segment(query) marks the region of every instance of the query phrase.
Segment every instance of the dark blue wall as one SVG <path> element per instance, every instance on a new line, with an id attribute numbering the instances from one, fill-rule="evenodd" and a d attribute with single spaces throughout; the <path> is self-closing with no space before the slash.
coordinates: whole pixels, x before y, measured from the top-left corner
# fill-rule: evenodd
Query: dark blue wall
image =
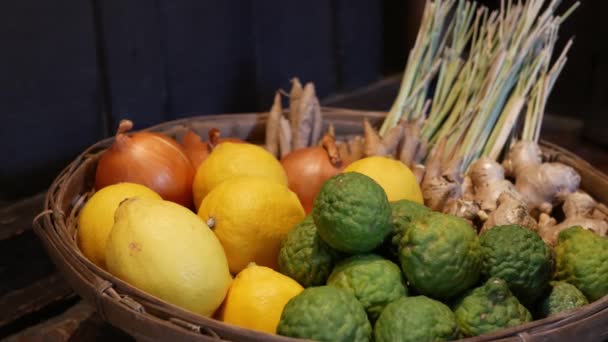
<path id="1" fill-rule="evenodd" d="M 259 111 L 268 109 L 275 90 L 281 87 L 288 89 L 290 77 L 298 76 L 304 81 L 314 81 L 321 97 L 367 84 L 381 78 L 383 42 L 382 21 L 383 3 L 375 0 L 313 0 L 309 1 L 247 0 L 91 0 L 87 1 L 67 0 L 46 1 L 21 0 L 0 3 L 0 144 L 8 147 L 0 157 L 0 199 L 21 196 L 44 189 L 67 162 L 86 147 L 111 133 L 121 118 L 130 117 L 139 129 L 169 119 L 201 114 Z"/>

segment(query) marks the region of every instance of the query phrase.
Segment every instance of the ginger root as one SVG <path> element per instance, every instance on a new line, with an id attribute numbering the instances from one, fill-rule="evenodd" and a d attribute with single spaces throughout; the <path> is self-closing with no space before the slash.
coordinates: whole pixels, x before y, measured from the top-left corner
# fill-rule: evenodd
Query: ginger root
<path id="1" fill-rule="evenodd" d="M 316 96 L 314 84 L 310 82 L 305 85 L 300 97 L 293 100 L 296 103 L 289 108 L 297 107 L 297 111 L 291 116 L 292 150 L 304 148 L 318 143 L 321 134 L 322 126 L 322 121 L 319 102 Z M 296 78 L 292 92 L 299 96 L 299 91 L 298 87 L 299 83 Z"/>
<path id="2" fill-rule="evenodd" d="M 565 196 L 577 190 L 580 184 L 580 175 L 571 167 L 561 163 L 556 162 L 550 163 L 542 163 L 541 153 L 540 149 L 536 143 L 532 141 L 517 141 L 510 150 L 503 164 L 508 174 L 515 177 L 515 188 L 523 197 L 530 211 L 537 211 L 547 214 L 551 212 L 554 206 L 559 204 L 564 201 Z"/>
<path id="3" fill-rule="evenodd" d="M 279 119 L 279 143 L 280 157 L 282 158 L 291 152 L 291 145 L 292 137 L 289 122 L 285 117 L 281 116 Z"/>
<path id="4" fill-rule="evenodd" d="M 364 130 L 364 148 L 363 150 L 364 156 L 393 156 L 396 154 L 397 148 L 403 136 L 403 125 L 397 125 L 389 130 L 382 139 L 366 118 L 363 122 Z"/>
<path id="5" fill-rule="evenodd" d="M 459 172 L 461 161 L 454 159 L 443 171 L 441 165 L 446 143 L 444 138 L 436 147 L 432 153 L 430 158 L 426 165 L 426 171 L 422 181 L 421 188 L 425 205 L 435 211 L 442 211 L 447 203 L 458 198 L 462 195 L 461 190 L 462 179 Z"/>
<path id="6" fill-rule="evenodd" d="M 266 128 L 265 146 L 266 150 L 276 157 L 279 156 L 279 148 L 280 122 L 282 115 L 281 95 L 277 91 L 274 98 L 274 102 L 272 106 L 267 119 Z"/>
<path id="7" fill-rule="evenodd" d="M 482 227 L 481 232 L 490 229 L 495 226 L 501 225 L 518 224 L 532 230 L 538 230 L 538 224 L 530 214 L 529 210 L 526 204 L 516 193 L 508 192 L 503 192 L 498 199 L 498 205 L 496 209 L 489 214 Z"/>
<path id="8" fill-rule="evenodd" d="M 545 214 L 541 214 L 539 233 L 545 242 L 550 245 L 555 245 L 557 241 L 560 232 L 572 226 L 579 226 L 592 231 L 601 236 L 606 236 L 608 233 L 608 222 L 602 218 L 596 218 L 602 216 L 595 213 L 598 205 L 596 201 L 589 195 L 581 191 L 577 191 L 566 196 L 562 208 L 566 219 L 557 225 L 554 219 Z"/>
<path id="9" fill-rule="evenodd" d="M 341 141 L 336 143 L 341 156 L 344 163 L 347 165 L 357 160 L 363 158 L 364 154 L 363 152 L 364 148 L 364 138 L 360 136 L 355 136 L 345 141 Z"/>
<path id="10" fill-rule="evenodd" d="M 281 104 L 281 91 L 278 91 L 275 95 L 274 101 L 268 116 L 268 120 L 266 124 L 266 135 L 265 148 L 272 154 L 280 158 L 285 156 L 294 150 L 314 145 L 320 142 L 323 126 L 323 119 L 320 104 L 315 92 L 315 88 L 312 82 L 307 83 L 303 89 L 298 77 L 291 80 L 292 87 L 289 96 L 289 106 L 290 110 L 286 119 L 283 115 L 283 110 Z"/>
<path id="11" fill-rule="evenodd" d="M 523 173 L 522 169 L 530 165 L 538 165 L 542 163 L 542 152 L 538 144 L 532 141 L 520 140 L 515 143 L 509 150 L 502 164 L 504 168 L 505 175 L 512 178 L 516 178 L 517 175 Z"/>
<path id="12" fill-rule="evenodd" d="M 422 126 L 425 121 L 425 116 L 423 115 L 411 122 L 404 122 L 400 125 L 404 126 L 402 138 L 401 149 L 399 153 L 399 158 L 406 166 L 412 167 L 418 163 L 419 163 L 421 158 L 424 153 L 425 147 L 422 142 L 420 135 Z"/>
<path id="13" fill-rule="evenodd" d="M 516 190 L 514 184 L 505 179 L 504 170 L 500 164 L 493 160 L 487 157 L 482 157 L 471 164 L 468 175 L 472 183 L 474 194 L 474 199 L 482 210 L 489 214 L 491 212 L 496 209 L 499 196 L 504 192 L 514 193 Z"/>
<path id="14" fill-rule="evenodd" d="M 299 121 L 300 112 L 299 114 L 300 107 L 300 103 L 303 95 L 303 89 L 299 79 L 295 76 L 291 81 L 291 89 L 289 95 L 289 110 L 288 117 L 291 131 L 295 132 L 298 128 L 297 124 Z"/>
<path id="15" fill-rule="evenodd" d="M 443 213 L 459 217 L 472 222 L 477 218 L 480 212 L 479 205 L 473 200 L 462 198 L 455 198 L 457 199 L 452 199 L 447 202 L 443 210 Z"/>

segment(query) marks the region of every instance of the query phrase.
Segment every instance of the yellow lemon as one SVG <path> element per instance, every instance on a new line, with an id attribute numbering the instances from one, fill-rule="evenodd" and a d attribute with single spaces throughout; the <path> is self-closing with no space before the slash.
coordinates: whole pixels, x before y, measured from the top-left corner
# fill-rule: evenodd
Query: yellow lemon
<path id="1" fill-rule="evenodd" d="M 143 185 L 125 182 L 123 183 L 118 183 L 105 187 L 94 193 L 92 197 L 87 201 L 81 211 L 78 219 L 77 242 L 81 251 L 87 258 L 100 267 L 106 269 L 105 254 L 105 247 L 108 236 L 114 223 L 114 214 L 121 201 L 131 197 L 143 197 L 148 198 L 161 199 L 161 196 L 149 188 Z"/>
<path id="2" fill-rule="evenodd" d="M 231 272 L 235 274 L 241 271 L 251 262 L 277 269 L 278 255 L 281 242 L 294 225 L 304 219 L 305 212 L 296 195 L 286 186 L 265 178 L 250 176 L 243 176 L 227 180 L 214 188 L 204 199 L 197 214 L 212 228 L 225 250 Z"/>
<path id="3" fill-rule="evenodd" d="M 423 204 L 423 199 L 422 192 L 415 176 L 409 168 L 400 161 L 386 157 L 376 156 L 361 159 L 354 162 L 345 168 L 344 172 L 358 172 L 366 175 L 375 180 L 384 190 L 390 202 L 404 199 Z"/>
<path id="4" fill-rule="evenodd" d="M 221 310 L 220 319 L 225 322 L 249 329 L 275 334 L 283 309 L 289 300 L 303 291 L 303 287 L 294 280 L 270 268 L 256 265 L 252 263 L 240 272 L 233 281 Z"/>
<path id="5" fill-rule="evenodd" d="M 116 219 L 106 246 L 106 259 L 109 272 L 130 284 L 154 296 L 192 312 L 209 317 L 216 311 L 223 301 L 232 281 L 224 251 L 216 236 L 197 215 L 187 208 L 170 201 L 154 199 L 132 198 L 120 204 L 116 212 Z"/>
<path id="6" fill-rule="evenodd" d="M 201 164 L 197 170 L 193 183 L 193 196 L 196 208 L 198 209 L 203 199 L 215 186 L 228 179 L 238 176 L 255 176 L 264 177 L 279 184 L 287 185 L 287 176 L 280 162 L 271 154 L 263 148 L 253 144 L 224 142 L 216 146 L 208 157 Z"/>

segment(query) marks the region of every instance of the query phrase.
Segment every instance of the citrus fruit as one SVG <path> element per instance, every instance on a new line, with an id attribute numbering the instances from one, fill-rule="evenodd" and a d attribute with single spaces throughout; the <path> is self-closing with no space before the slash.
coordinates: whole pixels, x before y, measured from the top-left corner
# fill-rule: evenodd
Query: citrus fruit
<path id="1" fill-rule="evenodd" d="M 335 287 L 327 286 L 311 287 L 306 289 L 289 301 L 284 307 L 277 330 L 277 334 L 290 337 L 321 341 L 350 342 L 365 342 L 370 341 L 372 329 L 362 304 L 351 294 Z"/>
<path id="2" fill-rule="evenodd" d="M 391 208 L 383 189 L 374 180 L 367 176 L 356 172 L 337 174 L 327 180 L 323 185 L 315 200 L 312 215 L 319 234 L 325 242 L 335 249 L 347 253 L 366 253 L 380 245 L 391 230 Z"/>
<path id="3" fill-rule="evenodd" d="M 555 248 L 556 258 L 556 276 L 557 280 L 563 280 L 576 286 L 591 301 L 597 300 L 608 294 L 608 238 L 597 235 L 591 231 L 578 226 L 574 226 L 560 232 L 558 239 L 558 243 Z"/>
<path id="4" fill-rule="evenodd" d="M 224 251 L 215 235 L 198 216 L 188 209 L 171 201 L 143 198 L 131 198 L 121 203 L 116 212 L 116 220 L 108 239 L 106 247 L 106 259 L 109 272 L 130 284 L 150 294 L 182 308 L 204 316 L 211 316 L 221 304 L 232 281 Z"/>
<path id="5" fill-rule="evenodd" d="M 455 306 L 454 310 L 458 324 L 462 332 L 467 336 L 476 336 L 482 334 L 489 333 L 500 329 L 517 326 L 531 321 L 532 317 L 530 313 L 518 300 L 510 291 L 507 283 L 503 280 L 499 278 L 489 278 L 485 284 L 473 290 L 461 299 Z"/>
<path id="6" fill-rule="evenodd" d="M 406 277 L 412 286 L 422 294 L 438 299 L 447 299 L 461 293 L 475 284 L 479 278 L 481 267 L 481 254 L 479 240 L 475 230 L 466 220 L 457 217 L 436 212 L 432 212 L 411 221 L 400 240 L 400 253 L 399 258 L 402 269 Z"/>
<path id="7" fill-rule="evenodd" d="M 341 253 L 335 250 L 325 243 L 317 233 L 317 229 L 311 216 L 309 214 L 304 220 L 299 223 L 288 233 L 286 238 L 282 242 L 278 262 L 280 272 L 299 282 L 304 287 L 324 285 L 333 268 L 335 261 L 339 258 Z"/>
<path id="8" fill-rule="evenodd" d="M 376 342 L 400 342 L 439 341 L 454 340 L 458 335 L 458 328 L 453 312 L 444 304 L 440 302 L 429 298 L 425 296 L 416 296 L 414 297 L 402 297 L 391 303 L 383 310 L 374 327 L 374 337 Z"/>
<path id="9" fill-rule="evenodd" d="M 422 204 L 423 200 L 422 192 L 415 176 L 409 168 L 404 164 L 401 161 L 381 156 L 371 156 L 355 161 L 345 168 L 344 172 L 358 172 L 366 175 L 370 177 L 380 184 L 386 193 L 390 202 L 405 199 Z"/>
<path id="10" fill-rule="evenodd" d="M 337 264 L 329 277 L 327 284 L 338 287 L 355 295 L 363 305 L 371 322 L 375 322 L 378 317 L 386 305 L 402 296 L 408 295 L 399 266 L 390 261 L 373 254 L 367 254 L 365 255 L 356 255 L 344 260 Z"/>
<path id="11" fill-rule="evenodd" d="M 381 247 L 382 255 L 386 255 L 391 260 L 397 260 L 399 252 L 399 243 L 409 223 L 413 220 L 423 216 L 432 211 L 431 209 L 419 203 L 408 200 L 400 200 L 398 201 L 391 202 L 392 216 L 392 230 L 385 242 Z"/>
<path id="12" fill-rule="evenodd" d="M 543 318 L 551 316 L 586 305 L 588 301 L 582 292 L 575 287 L 575 286 L 563 281 L 552 281 L 550 284 L 550 289 L 540 302 L 538 315 Z"/>
<path id="13" fill-rule="evenodd" d="M 143 185 L 127 182 L 123 182 L 110 185 L 103 188 L 93 194 L 87 201 L 83 207 L 78 217 L 77 242 L 81 251 L 88 259 L 101 268 L 106 269 L 105 252 L 106 241 L 114 223 L 114 218 L 115 212 L 121 202 L 126 199 L 132 197 L 143 197 L 148 198 L 161 199 L 161 196 L 149 188 Z"/>
<path id="14" fill-rule="evenodd" d="M 540 297 L 546 288 L 553 274 L 553 262 L 550 248 L 544 242 L 538 234 L 519 225 L 506 225 L 504 226 L 496 226 L 483 232 L 480 236 L 480 240 L 482 256 L 482 274 L 486 279 L 490 277 L 497 277 L 506 281 L 512 293 L 517 296 L 520 301 L 530 304 Z"/>
<path id="15" fill-rule="evenodd" d="M 292 279 L 269 268 L 252 263 L 240 272 L 235 278 L 226 296 L 221 312 L 221 320 L 241 327 L 274 334 L 284 307 L 287 302 L 302 291 L 303 287 Z"/>
<path id="16" fill-rule="evenodd" d="M 292 228 L 306 216 L 296 194 L 283 185 L 269 179 L 252 176 L 243 176 L 230 179 L 215 187 L 204 199 L 199 209 L 198 214 L 215 233 L 225 250 L 231 273 L 236 274 L 246 267 L 250 262 L 277 269 L 278 257 L 281 242 Z"/>
<path id="17" fill-rule="evenodd" d="M 216 146 L 211 153 L 201 164 L 198 168 L 193 183 L 193 196 L 195 204 L 195 208 L 198 209 L 203 199 L 214 187 L 226 180 L 238 176 L 254 176 L 263 177 L 283 185 L 287 186 L 287 177 L 285 172 L 279 161 L 271 154 L 263 148 L 253 144 L 243 143 L 224 142 Z"/>

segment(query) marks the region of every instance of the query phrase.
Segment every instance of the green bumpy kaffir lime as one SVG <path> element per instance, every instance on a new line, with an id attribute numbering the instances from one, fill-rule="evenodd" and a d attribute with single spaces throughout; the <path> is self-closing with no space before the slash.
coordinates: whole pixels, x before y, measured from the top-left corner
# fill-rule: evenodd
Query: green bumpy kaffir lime
<path id="1" fill-rule="evenodd" d="M 458 295 L 475 284 L 479 278 L 481 266 L 481 256 L 479 240 L 475 231 L 467 221 L 457 217 L 436 212 L 432 212 L 414 220 L 409 224 L 400 241 L 400 253 L 399 258 L 403 272 L 412 286 L 422 294 L 438 299 L 447 299 Z"/>
<path id="2" fill-rule="evenodd" d="M 324 285 L 336 262 L 340 257 L 340 253 L 332 248 L 323 241 L 317 233 L 317 229 L 311 216 L 309 215 L 303 221 L 299 223 L 288 233 L 286 238 L 282 242 L 278 262 L 280 272 L 295 280 L 305 287 Z"/>
<path id="3" fill-rule="evenodd" d="M 353 254 L 370 252 L 382 243 L 391 230 L 391 208 L 383 188 L 370 177 L 356 172 L 349 172 L 336 175 L 324 182 L 315 200 L 312 215 L 319 234 L 330 246 L 340 251 Z"/>
<path id="4" fill-rule="evenodd" d="M 459 329 L 456 322 L 454 314 L 449 307 L 442 303 L 424 296 L 417 296 L 413 297 L 403 297 L 387 305 L 378 319 L 374 327 L 374 337 L 376 342 L 404 342 L 445 341 L 457 338 Z"/>
<path id="5" fill-rule="evenodd" d="M 351 342 L 365 342 L 371 339 L 372 328 L 362 305 L 352 294 L 333 286 L 309 287 L 290 300 L 284 307 L 277 329 L 277 333 L 284 336 L 321 341 Z"/>
<path id="6" fill-rule="evenodd" d="M 518 225 L 505 225 L 491 228 L 480 235 L 480 240 L 482 255 L 482 274 L 485 278 L 496 277 L 506 281 L 512 293 L 521 301 L 528 304 L 532 303 L 542 295 L 548 285 L 553 273 L 553 262 L 551 249 L 544 242 L 537 233 Z"/>
<path id="7" fill-rule="evenodd" d="M 538 313 L 540 317 L 547 317 L 551 316 L 586 305 L 588 301 L 582 292 L 573 285 L 562 281 L 552 281 L 550 284 L 550 289 L 546 295 L 540 302 Z"/>
<path id="8" fill-rule="evenodd" d="M 400 269 L 396 264 L 377 255 L 371 254 L 366 255 L 359 255 L 348 258 L 337 264 L 328 279 L 327 284 L 338 287 L 355 295 L 363 305 L 371 322 L 374 322 L 387 304 L 403 296 L 408 295 Z"/>
<path id="9" fill-rule="evenodd" d="M 455 306 L 455 311 L 456 319 L 461 330 L 466 336 L 476 336 L 482 334 L 489 333 L 500 329 L 517 326 L 531 321 L 532 317 L 530 313 L 518 300 L 510 291 L 506 282 L 499 278 L 491 278 L 483 285 L 473 290 L 462 298 Z"/>
<path id="10" fill-rule="evenodd" d="M 385 244 L 383 244 L 382 252 L 392 259 L 398 260 L 399 250 L 399 243 L 408 225 L 412 220 L 417 219 L 431 212 L 431 209 L 419 203 L 407 200 L 398 200 L 390 203 L 392 211 L 392 230 L 387 239 Z"/>
<path id="11" fill-rule="evenodd" d="M 589 301 L 594 301 L 608 294 L 608 238 L 599 236 L 594 233 L 579 226 L 573 226 L 561 232 L 558 237 L 558 243 L 555 248 L 556 258 L 556 279 L 565 281 L 576 286 L 586 296 Z"/>

